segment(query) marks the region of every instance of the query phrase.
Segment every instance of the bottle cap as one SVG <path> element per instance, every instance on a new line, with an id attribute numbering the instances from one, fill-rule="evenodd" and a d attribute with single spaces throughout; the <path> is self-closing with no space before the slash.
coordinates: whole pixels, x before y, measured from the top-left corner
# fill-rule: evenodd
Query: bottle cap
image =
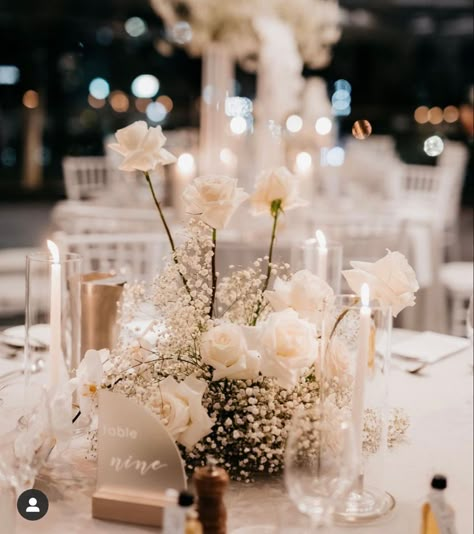
<path id="1" fill-rule="evenodd" d="M 447 480 L 445 476 L 443 475 L 438 475 L 440 474 L 433 476 L 431 483 L 431 487 L 434 489 L 442 490 L 446 489 L 447 485 Z"/>
<path id="2" fill-rule="evenodd" d="M 193 505 L 194 503 L 194 496 L 190 493 L 186 491 L 181 491 L 178 498 L 178 505 L 182 507 L 188 507 Z"/>

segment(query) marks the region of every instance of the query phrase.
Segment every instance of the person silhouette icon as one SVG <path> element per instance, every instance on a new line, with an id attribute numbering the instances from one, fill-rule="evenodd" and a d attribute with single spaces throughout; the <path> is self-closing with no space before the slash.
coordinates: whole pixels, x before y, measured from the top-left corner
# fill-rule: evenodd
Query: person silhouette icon
<path id="1" fill-rule="evenodd" d="M 40 513 L 40 509 L 37 505 L 37 499 L 33 497 L 28 500 L 29 505 L 26 509 L 26 512 L 29 513 Z"/>

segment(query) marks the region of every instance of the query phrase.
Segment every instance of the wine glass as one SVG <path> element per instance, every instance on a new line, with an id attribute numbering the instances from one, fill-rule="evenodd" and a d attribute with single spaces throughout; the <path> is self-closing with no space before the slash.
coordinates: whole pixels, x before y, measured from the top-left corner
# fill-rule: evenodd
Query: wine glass
<path id="1" fill-rule="evenodd" d="M 344 413 L 335 407 L 325 415 L 323 407 L 315 405 L 309 409 L 297 409 L 291 423 L 285 454 L 285 483 L 290 498 L 300 511 L 310 517 L 313 531 L 319 531 L 330 524 L 336 506 L 344 500 L 354 486 L 357 476 L 358 461 L 352 427 Z"/>

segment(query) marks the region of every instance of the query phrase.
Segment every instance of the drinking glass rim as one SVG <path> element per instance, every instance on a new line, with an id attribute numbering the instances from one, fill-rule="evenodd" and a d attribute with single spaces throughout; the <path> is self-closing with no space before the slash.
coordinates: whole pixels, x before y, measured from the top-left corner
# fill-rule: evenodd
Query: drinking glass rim
<path id="1" fill-rule="evenodd" d="M 351 300 L 359 299 L 357 302 L 353 302 L 343 306 L 347 309 L 352 310 L 359 310 L 363 307 L 360 300 L 360 296 L 354 293 L 350 293 L 348 294 L 340 294 L 334 295 L 331 301 L 327 304 L 327 309 L 331 309 L 338 301 L 342 303 L 344 299 Z M 374 311 L 389 312 L 391 315 L 391 306 L 383 306 L 376 300 L 370 300 L 369 304 L 369 308 Z"/>
<path id="2" fill-rule="evenodd" d="M 33 262 L 31 261 L 49 263 L 51 264 L 55 263 L 50 253 L 45 251 L 36 251 L 26 255 L 26 262 Z M 64 254 L 60 254 L 60 260 L 59 264 L 71 263 L 82 260 L 82 257 L 79 253 L 68 252 Z"/>

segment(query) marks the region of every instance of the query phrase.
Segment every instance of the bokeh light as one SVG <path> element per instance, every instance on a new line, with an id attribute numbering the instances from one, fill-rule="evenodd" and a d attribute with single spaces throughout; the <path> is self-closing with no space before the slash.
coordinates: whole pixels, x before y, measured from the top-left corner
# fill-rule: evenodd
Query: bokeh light
<path id="1" fill-rule="evenodd" d="M 420 106 L 415 110 L 414 115 L 414 117 L 415 121 L 419 124 L 426 124 L 429 120 L 429 108 L 426 106 Z"/>
<path id="2" fill-rule="evenodd" d="M 344 165 L 345 152 L 342 147 L 332 147 L 327 153 L 326 157 L 328 166 L 337 167 Z"/>
<path id="3" fill-rule="evenodd" d="M 352 134 L 355 138 L 359 140 L 363 140 L 370 136 L 372 132 L 372 127 L 371 123 L 367 120 L 357 120 L 353 125 L 352 130 Z"/>
<path id="4" fill-rule="evenodd" d="M 300 172 L 306 172 L 310 170 L 312 165 L 312 159 L 311 155 L 307 152 L 302 152 L 298 153 L 296 157 L 296 170 Z"/>
<path id="5" fill-rule="evenodd" d="M 130 36 L 134 37 L 138 37 L 142 35 L 146 32 L 147 28 L 145 21 L 139 17 L 132 17 L 127 19 L 124 25 L 126 31 Z"/>
<path id="6" fill-rule="evenodd" d="M 129 107 L 129 98 L 124 92 L 120 91 L 115 91 L 110 94 L 109 101 L 111 106 L 114 111 L 121 113 L 127 111 Z"/>
<path id="7" fill-rule="evenodd" d="M 23 105 L 28 108 L 31 109 L 37 108 L 39 104 L 39 95 L 37 91 L 31 90 L 29 90 L 24 93 L 23 98 Z"/>
<path id="8" fill-rule="evenodd" d="M 162 122 L 166 118 L 167 112 L 164 105 L 158 102 L 152 102 L 147 106 L 146 110 L 146 114 L 149 120 L 153 122 Z"/>
<path id="9" fill-rule="evenodd" d="M 162 95 L 157 98 L 157 102 L 161 103 L 165 108 L 168 113 L 172 111 L 174 105 L 172 100 L 169 96 L 165 95 Z"/>
<path id="10" fill-rule="evenodd" d="M 192 39 L 192 29 L 189 23 L 185 21 L 178 21 L 173 27 L 171 31 L 171 40 L 178 44 L 184 44 L 188 42 Z"/>
<path id="11" fill-rule="evenodd" d="M 135 101 L 135 106 L 138 111 L 142 113 L 146 113 L 146 110 L 148 106 L 152 101 L 152 99 L 150 98 L 137 98 Z"/>
<path id="12" fill-rule="evenodd" d="M 151 98 L 155 96 L 158 92 L 160 87 L 159 80 L 154 76 L 150 74 L 143 74 L 136 77 L 133 81 L 131 85 L 131 90 L 134 96 L 141 98 Z"/>
<path id="13" fill-rule="evenodd" d="M 448 105 L 450 106 L 445 107 L 443 111 L 443 116 L 444 120 L 448 123 L 452 123 L 456 122 L 459 118 L 459 111 L 457 107 L 452 105 Z"/>
<path id="14" fill-rule="evenodd" d="M 94 98 L 99 99 L 104 99 L 108 97 L 110 90 L 109 83 L 104 79 L 99 77 L 92 80 L 89 85 L 89 92 Z"/>
<path id="15" fill-rule="evenodd" d="M 301 130 L 303 125 L 303 121 L 302 119 L 299 115 L 293 114 L 289 116 L 288 117 L 286 121 L 286 127 L 288 131 L 292 133 L 296 133 L 300 131 Z"/>
<path id="16" fill-rule="evenodd" d="M 106 100 L 104 99 L 98 99 L 93 96 L 94 95 L 89 94 L 88 97 L 88 102 L 91 107 L 97 109 L 103 108 L 105 106 Z"/>
<path id="17" fill-rule="evenodd" d="M 340 91 L 341 90 L 345 91 L 350 94 L 352 90 L 352 86 L 351 85 L 347 80 L 343 79 L 340 79 L 335 82 L 334 86 L 336 91 Z"/>
<path id="18" fill-rule="evenodd" d="M 230 167 L 233 167 L 237 165 L 237 158 L 233 151 L 230 149 L 225 147 L 220 150 L 219 157 L 220 161 Z"/>
<path id="19" fill-rule="evenodd" d="M 184 173 L 190 173 L 195 171 L 195 161 L 193 155 L 189 153 L 183 153 L 178 157 L 177 161 L 177 165 L 180 170 Z"/>
<path id="20" fill-rule="evenodd" d="M 232 117 L 242 116 L 243 117 L 247 116 L 251 114 L 253 110 L 253 105 L 251 100 L 245 97 L 227 97 L 225 100 L 225 112 L 227 116 Z"/>
<path id="21" fill-rule="evenodd" d="M 433 157 L 439 156 L 443 152 L 444 148 L 444 144 L 442 139 L 438 135 L 434 135 L 426 139 L 424 143 L 424 151 L 428 156 Z"/>
<path id="22" fill-rule="evenodd" d="M 316 120 L 315 127 L 316 132 L 321 135 L 327 135 L 332 129 L 332 122 L 330 118 L 326 117 L 321 117 Z"/>
<path id="23" fill-rule="evenodd" d="M 244 117 L 238 116 L 237 117 L 233 117 L 230 122 L 230 128 L 232 133 L 238 135 L 240 135 L 244 133 L 247 129 L 247 122 Z"/>
<path id="24" fill-rule="evenodd" d="M 441 108 L 437 106 L 435 106 L 430 109 L 428 113 L 428 119 L 431 124 L 435 125 L 440 124 L 443 120 L 443 112 Z"/>

